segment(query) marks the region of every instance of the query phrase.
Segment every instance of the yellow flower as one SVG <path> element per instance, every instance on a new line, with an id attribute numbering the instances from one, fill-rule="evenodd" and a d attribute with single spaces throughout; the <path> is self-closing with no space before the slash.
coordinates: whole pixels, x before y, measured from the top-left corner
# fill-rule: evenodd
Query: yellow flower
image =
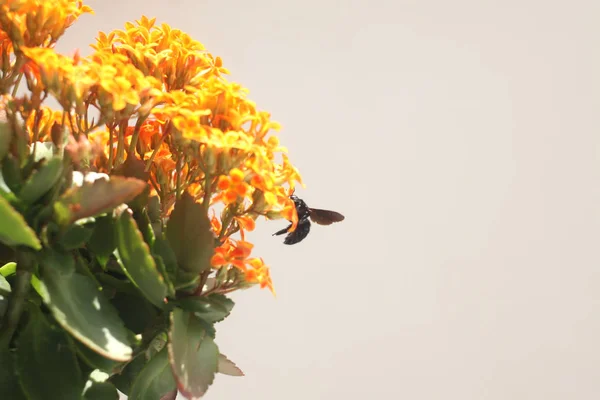
<path id="1" fill-rule="evenodd" d="M 221 59 L 208 53 L 200 42 L 194 40 L 188 35 L 177 29 L 172 29 L 168 24 L 163 24 L 159 27 L 155 26 L 156 19 L 144 16 L 135 23 L 127 23 L 124 30 L 116 30 L 109 33 L 100 32 L 96 42 L 92 47 L 98 51 L 110 51 L 125 55 L 147 76 L 152 76 L 162 81 L 168 91 L 182 89 L 186 86 L 196 84 L 198 79 L 205 78 L 210 75 L 219 76 L 228 72 L 222 65 Z"/>
<path id="2" fill-rule="evenodd" d="M 89 61 L 86 65 L 86 76 L 93 81 L 97 83 L 98 89 L 97 96 L 101 107 L 109 107 L 115 111 L 120 111 L 124 109 L 128 106 L 136 106 L 143 102 L 142 98 L 147 97 L 160 96 L 159 85 L 156 79 L 146 76 L 138 69 L 124 56 L 116 54 L 104 52 L 96 52 L 89 57 Z"/>
<path id="3" fill-rule="evenodd" d="M 45 89 L 53 93 L 64 109 L 69 109 L 74 105 L 79 106 L 80 112 L 84 101 L 97 100 L 99 108 L 117 112 L 129 107 L 131 113 L 133 108 L 159 95 L 158 83 L 153 77 L 146 77 L 143 73 L 133 66 L 125 56 L 109 53 L 94 53 L 89 57 L 80 59 L 77 54 L 73 57 L 66 57 L 56 52 L 52 49 L 23 47 L 22 51 L 29 59 L 27 71 L 34 77 L 40 80 Z"/>
<path id="4" fill-rule="evenodd" d="M 17 46 L 36 47 L 40 46 L 49 47 L 55 43 L 60 36 L 84 13 L 93 13 L 92 9 L 79 0 L 55 0 L 51 1 L 39 0 L 5 0 L 0 3 L 0 28 L 7 33 L 13 43 Z"/>

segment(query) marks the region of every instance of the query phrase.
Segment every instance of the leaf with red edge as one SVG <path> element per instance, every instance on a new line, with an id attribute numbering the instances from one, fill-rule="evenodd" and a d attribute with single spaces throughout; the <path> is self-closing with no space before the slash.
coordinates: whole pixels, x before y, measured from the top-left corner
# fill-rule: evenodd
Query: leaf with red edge
<path id="1" fill-rule="evenodd" d="M 112 176 L 110 180 L 104 179 L 99 179 L 92 182 L 84 182 L 82 186 L 78 187 L 73 187 L 65 192 L 54 205 L 55 216 L 60 224 L 66 225 L 83 218 L 95 216 L 109 211 L 116 207 L 133 199 L 145 189 L 147 185 L 146 182 L 133 178 L 127 178 L 116 176 Z"/>
<path id="2" fill-rule="evenodd" d="M 171 315 L 171 323 L 168 348 L 169 358 L 179 391 L 190 400 L 199 399 L 204 395 L 213 381 L 218 368 L 219 350 L 209 333 L 205 330 L 204 325 L 193 313 L 184 311 L 176 308 Z"/>

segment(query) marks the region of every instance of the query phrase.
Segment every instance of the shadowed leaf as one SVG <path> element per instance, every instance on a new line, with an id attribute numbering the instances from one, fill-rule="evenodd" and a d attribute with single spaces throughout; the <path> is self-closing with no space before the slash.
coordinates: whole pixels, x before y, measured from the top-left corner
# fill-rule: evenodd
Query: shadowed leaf
<path id="1" fill-rule="evenodd" d="M 79 341 L 74 341 L 75 348 L 79 356 L 89 367 L 103 371 L 109 372 L 120 363 L 117 361 L 111 360 L 104 357 L 88 347 L 83 344 Z"/>
<path id="2" fill-rule="evenodd" d="M 83 398 L 85 400 L 119 400 L 119 395 L 115 386 L 108 382 L 92 382 L 90 387 L 85 391 Z"/>
<path id="3" fill-rule="evenodd" d="M 214 251 L 214 235 L 212 231 L 210 221 L 204 208 L 201 204 L 195 203 L 192 197 L 185 191 L 179 200 L 176 204 L 168 222 L 166 236 L 176 257 L 178 264 L 184 271 L 196 274 L 204 271 L 210 268 L 210 260 Z"/>
<path id="4" fill-rule="evenodd" d="M 110 257 L 116 248 L 117 244 L 116 223 L 111 214 L 107 216 L 96 219 L 93 233 L 86 246 L 93 252 L 101 266 L 105 267 Z"/>
<path id="5" fill-rule="evenodd" d="M 50 325 L 45 316 L 38 311 L 30 313 L 30 318 L 26 327 L 19 337 L 16 364 L 22 387 L 30 400 L 47 400 L 52 393 L 51 398 L 70 400 L 80 399 L 84 384 L 77 361 L 75 352 L 70 345 L 68 337 L 64 331 Z M 47 366 L 40 374 L 40 367 Z"/>
<path id="6" fill-rule="evenodd" d="M 15 360 L 15 353 L 6 347 L 0 350 L 0 399 L 21 400 L 27 400 L 20 386 L 18 377 L 16 373 Z"/>
<path id="7" fill-rule="evenodd" d="M 158 314 L 157 310 L 144 296 L 140 296 L 138 291 L 136 290 L 135 294 L 123 292 L 117 292 L 111 300 L 112 305 L 116 308 L 120 317 L 124 322 L 126 327 L 134 333 L 139 334 L 143 333 L 155 320 Z"/>
<path id="8" fill-rule="evenodd" d="M 116 374 L 110 377 L 109 381 L 113 383 L 117 388 L 120 391 L 126 395 L 129 395 L 132 385 L 135 379 L 143 368 L 146 363 L 145 357 L 143 355 L 139 355 L 126 365 L 124 369 L 118 374 Z"/>
<path id="9" fill-rule="evenodd" d="M 94 230 L 93 226 L 87 225 L 82 225 L 74 224 L 69 226 L 59 239 L 59 243 L 66 249 L 69 250 L 76 249 L 81 247 L 89 240 L 92 235 Z"/>
<path id="10" fill-rule="evenodd" d="M 86 383 L 83 395 L 83 400 L 119 400 L 119 395 L 115 386 L 107 380 L 109 376 L 107 373 L 97 370 L 93 370 L 89 375 L 88 381 Z"/>

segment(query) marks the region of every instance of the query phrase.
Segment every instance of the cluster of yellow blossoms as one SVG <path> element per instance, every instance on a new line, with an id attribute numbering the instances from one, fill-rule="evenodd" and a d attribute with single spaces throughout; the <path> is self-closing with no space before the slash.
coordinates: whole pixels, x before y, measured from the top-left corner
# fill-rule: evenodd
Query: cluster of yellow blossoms
<path id="1" fill-rule="evenodd" d="M 252 244 L 246 241 L 245 232 L 254 230 L 256 217 L 284 218 L 297 223 L 297 215 L 289 195 L 297 182 L 302 183 L 298 172 L 285 155 L 286 150 L 270 132 L 279 128 L 267 112 L 261 111 L 247 97 L 247 90 L 238 84 L 227 81 L 224 77 L 228 73 L 219 57 L 214 57 L 199 43 L 186 34 L 165 24 L 158 26 L 154 19 L 143 17 L 135 23 L 127 23 L 124 29 L 98 35 L 92 54 L 86 57 L 60 55 L 53 48 L 55 42 L 81 14 L 93 12 L 90 8 L 75 0 L 0 0 L 0 49 L 1 63 L 0 90 L 5 102 L 10 102 L 24 120 L 31 143 L 51 140 L 58 145 L 62 143 L 57 134 L 59 126 L 72 140 L 93 142 L 101 151 L 80 167 L 108 173 L 117 171 L 130 161 L 138 164 L 138 171 L 152 186 L 152 195 L 160 197 L 161 217 L 168 218 L 177 197 L 186 190 L 212 215 L 212 227 L 220 245 L 212 258 L 213 268 L 235 268 L 243 272 L 246 282 L 272 288 L 269 271 L 261 258 L 251 258 Z M 43 104 L 49 95 L 57 100 L 63 110 L 52 110 Z M 18 98 L 16 88 L 24 77 L 29 92 Z M 241 240 L 230 238 L 239 231 Z"/>

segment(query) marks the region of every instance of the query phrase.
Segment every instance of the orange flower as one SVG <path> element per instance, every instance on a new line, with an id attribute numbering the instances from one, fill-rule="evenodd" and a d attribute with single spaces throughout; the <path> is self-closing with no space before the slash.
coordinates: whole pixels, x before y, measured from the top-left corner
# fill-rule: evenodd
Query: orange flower
<path id="1" fill-rule="evenodd" d="M 150 148 L 153 139 L 159 135 L 160 135 L 160 130 L 159 126 L 160 126 L 159 122 L 155 120 L 147 120 L 141 125 L 140 130 L 139 139 L 145 148 Z"/>
<path id="2" fill-rule="evenodd" d="M 153 161 L 154 164 L 161 169 L 162 172 L 167 176 L 171 174 L 176 168 L 176 163 L 170 150 L 168 146 L 164 142 L 158 150 Z M 153 149 L 145 154 L 145 158 L 149 159 L 154 151 Z"/>
<path id="3" fill-rule="evenodd" d="M 223 175 L 220 177 L 217 186 L 219 190 L 223 191 L 222 199 L 225 204 L 230 204 L 237 201 L 238 197 L 245 197 L 249 192 L 249 185 L 244 180 L 244 172 L 237 168 L 234 168 L 230 171 L 229 176 Z"/>
<path id="4" fill-rule="evenodd" d="M 0 60 L 1 62 L 0 67 L 4 74 L 7 75 L 14 65 L 14 61 L 11 61 L 11 56 L 14 51 L 12 42 L 5 31 L 0 30 Z"/>
<path id="5" fill-rule="evenodd" d="M 251 267 L 245 270 L 245 280 L 250 283 L 258 283 L 262 289 L 263 288 L 268 287 L 274 296 L 276 294 L 273 285 L 270 275 L 270 271 L 268 267 L 264 264 L 264 260 L 261 258 L 253 258 L 248 260 L 248 265 Z"/>
<path id="6" fill-rule="evenodd" d="M 253 248 L 253 244 L 245 241 L 234 241 L 230 239 L 220 246 L 215 249 L 215 252 L 211 259 L 211 265 L 216 268 L 228 265 L 232 265 L 243 271 L 247 270 L 245 264 Z"/>
<path id="7" fill-rule="evenodd" d="M 214 233 L 217 237 L 220 235 L 222 227 L 221 221 L 217 218 L 213 209 L 213 215 L 211 218 L 211 227 Z"/>
<path id="8" fill-rule="evenodd" d="M 61 124 L 63 117 L 63 112 L 54 110 L 48 107 L 42 107 L 32 111 L 27 118 L 25 122 L 26 129 L 32 141 L 36 135 L 36 129 L 37 131 L 37 141 L 50 141 L 51 130 L 55 122 L 56 123 Z M 37 118 L 37 127 L 35 126 Z"/>
<path id="9" fill-rule="evenodd" d="M 253 231 L 255 228 L 255 221 L 251 216 L 247 215 L 244 215 L 240 216 L 235 216 L 234 219 L 237 223 L 239 227 L 240 233 L 242 240 L 245 240 L 245 231 Z"/>

